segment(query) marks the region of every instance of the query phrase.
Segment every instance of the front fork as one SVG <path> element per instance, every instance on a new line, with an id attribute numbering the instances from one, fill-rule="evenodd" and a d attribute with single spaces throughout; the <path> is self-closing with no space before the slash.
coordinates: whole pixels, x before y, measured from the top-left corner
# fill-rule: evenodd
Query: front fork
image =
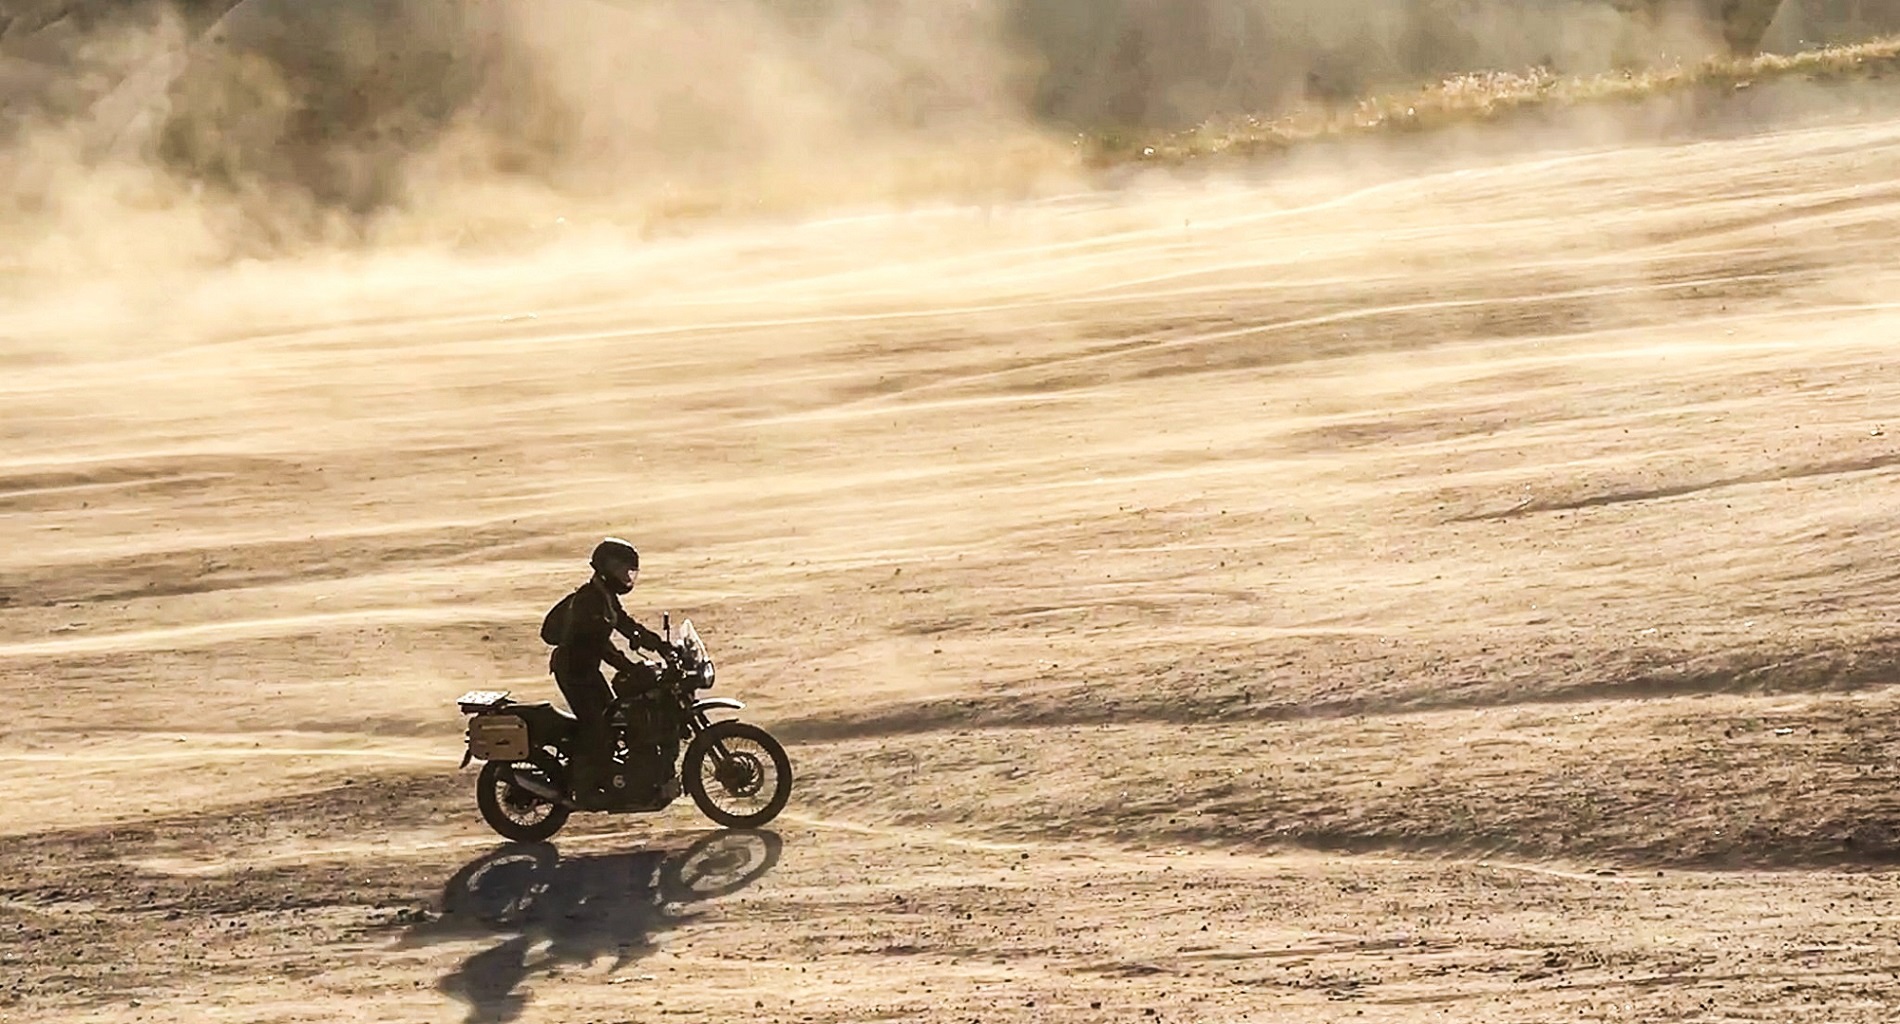
<path id="1" fill-rule="evenodd" d="M 707 755 L 714 765 L 713 777 L 723 785 L 730 787 L 732 783 L 729 777 L 729 768 L 731 764 L 731 755 L 722 742 L 715 742 L 709 746 Z M 704 711 L 695 711 L 692 715 L 691 737 L 695 739 L 714 724 Z"/>
<path id="2" fill-rule="evenodd" d="M 694 711 L 691 715 L 691 725 L 689 731 L 689 743 L 711 727 L 712 723 L 705 711 Z M 728 755 L 721 744 L 716 743 L 711 746 L 710 753 L 716 766 L 720 769 L 724 769 Z"/>

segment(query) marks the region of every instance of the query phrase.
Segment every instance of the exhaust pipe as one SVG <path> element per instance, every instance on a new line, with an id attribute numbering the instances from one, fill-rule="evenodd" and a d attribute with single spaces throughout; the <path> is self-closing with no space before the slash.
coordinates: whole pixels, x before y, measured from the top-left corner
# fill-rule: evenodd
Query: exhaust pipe
<path id="1" fill-rule="evenodd" d="M 508 773 L 508 780 L 510 784 L 545 800 L 555 803 L 565 805 L 569 803 L 566 795 L 542 780 L 524 777 L 511 769 Z"/>

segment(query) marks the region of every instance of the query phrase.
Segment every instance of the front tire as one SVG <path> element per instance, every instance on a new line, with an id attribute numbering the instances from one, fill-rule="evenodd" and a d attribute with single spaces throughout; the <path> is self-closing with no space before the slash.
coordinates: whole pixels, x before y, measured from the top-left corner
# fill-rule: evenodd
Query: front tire
<path id="1" fill-rule="evenodd" d="M 523 763 L 508 764 L 489 760 L 484 766 L 477 781 L 477 804 L 485 821 L 501 836 L 519 843 L 538 843 L 549 839 L 563 827 L 570 814 L 570 809 L 515 787 L 509 780 L 509 769 L 517 767 L 549 777 L 551 773 L 545 767 Z M 564 779 L 554 774 L 550 779 L 557 789 L 564 787 Z"/>
<path id="2" fill-rule="evenodd" d="M 682 771 L 684 786 L 702 812 L 714 822 L 735 829 L 757 829 L 773 820 L 788 803 L 792 784 L 791 766 L 783 746 L 762 728 L 737 721 L 721 721 L 700 733 L 687 748 Z"/>

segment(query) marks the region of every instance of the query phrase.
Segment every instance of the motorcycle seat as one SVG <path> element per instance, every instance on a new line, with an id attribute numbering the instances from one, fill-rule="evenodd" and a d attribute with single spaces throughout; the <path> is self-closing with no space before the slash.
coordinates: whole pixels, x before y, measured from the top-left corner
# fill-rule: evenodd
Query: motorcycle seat
<path id="1" fill-rule="evenodd" d="M 577 722 L 576 717 L 565 709 L 556 706 L 548 702 L 533 703 L 516 705 L 517 708 L 562 719 L 569 723 Z"/>

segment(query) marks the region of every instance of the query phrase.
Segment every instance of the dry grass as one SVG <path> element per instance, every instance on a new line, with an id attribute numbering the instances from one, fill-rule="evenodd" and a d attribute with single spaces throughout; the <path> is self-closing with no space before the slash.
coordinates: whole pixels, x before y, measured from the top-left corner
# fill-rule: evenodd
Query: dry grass
<path id="1" fill-rule="evenodd" d="M 1900 69 L 1900 35 L 1849 45 L 1827 47 L 1791 55 L 1764 54 L 1749 58 L 1721 58 L 1638 71 L 1565 77 L 1539 67 L 1520 72 L 1491 71 L 1462 74 L 1412 91 L 1380 95 L 1332 105 L 1315 104 L 1276 118 L 1245 117 L 1227 121 L 1211 121 L 1189 130 L 1158 135 L 1108 133 L 1086 136 L 1081 142 L 1089 163 L 1103 167 L 1133 160 L 1171 164 L 1218 156 L 1250 156 L 1281 151 L 1302 143 L 1388 132 L 1418 132 L 1493 122 L 1516 115 L 1574 107 L 1635 103 L 1698 90 L 1736 91 L 1769 82 L 1796 79 L 1820 83 L 1881 78 Z"/>

